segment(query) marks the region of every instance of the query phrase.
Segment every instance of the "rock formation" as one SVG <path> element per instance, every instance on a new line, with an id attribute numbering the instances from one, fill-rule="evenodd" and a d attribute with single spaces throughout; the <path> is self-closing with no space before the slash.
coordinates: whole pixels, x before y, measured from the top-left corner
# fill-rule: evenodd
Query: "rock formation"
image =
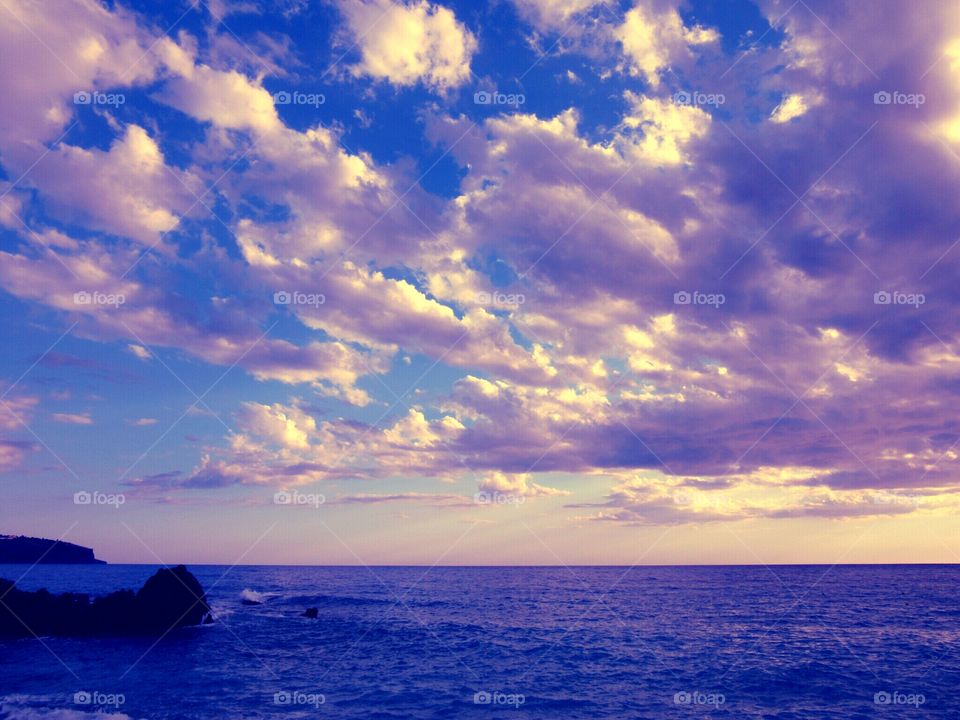
<path id="1" fill-rule="evenodd" d="M 195 577 L 183 565 L 158 570 L 139 591 L 122 590 L 92 599 L 88 595 L 70 593 L 55 595 L 45 590 L 30 592 L 17 589 L 12 581 L 0 579 L 0 637 L 130 635 L 162 635 L 172 629 L 204 623 L 210 612 L 203 588 Z"/>

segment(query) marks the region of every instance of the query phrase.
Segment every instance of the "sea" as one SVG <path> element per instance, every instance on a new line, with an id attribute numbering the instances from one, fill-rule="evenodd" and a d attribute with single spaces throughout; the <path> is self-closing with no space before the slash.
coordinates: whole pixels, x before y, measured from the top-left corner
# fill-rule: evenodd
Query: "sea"
<path id="1" fill-rule="evenodd" d="M 960 566 L 865 566 L 627 567 L 190 567 L 206 590 L 218 622 L 153 638 L 72 639 L 44 637 L 0 642 L 0 720 L 103 720 L 197 718 L 639 718 L 958 718 L 960 709 Z M 99 593 L 140 586 L 158 567 L 142 565 L 66 566 L 0 566 L 0 576 L 15 580 L 22 589 Z M 319 609 L 316 620 L 301 616 L 309 606 Z"/>

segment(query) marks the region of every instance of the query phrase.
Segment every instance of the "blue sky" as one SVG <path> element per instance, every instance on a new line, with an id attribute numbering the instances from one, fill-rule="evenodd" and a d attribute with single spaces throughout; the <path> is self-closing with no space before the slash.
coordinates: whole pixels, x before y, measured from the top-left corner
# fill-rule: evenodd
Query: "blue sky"
<path id="1" fill-rule="evenodd" d="M 61 11 L 26 1 L 9 3 L 0 36 L 5 106 L 0 113 L 0 365 L 4 419 L 0 424 L 0 531 L 68 538 L 116 561 L 451 563 L 809 562 L 955 559 L 960 549 L 941 539 L 954 511 L 957 422 L 952 419 L 957 331 L 953 274 L 960 219 L 953 208 L 960 150 L 960 23 L 945 3 L 890 4 L 881 12 L 846 3 L 517 0 L 483 4 L 388 0 L 110 3 L 82 0 Z M 93 492 L 91 505 L 75 504 L 76 492 Z"/>

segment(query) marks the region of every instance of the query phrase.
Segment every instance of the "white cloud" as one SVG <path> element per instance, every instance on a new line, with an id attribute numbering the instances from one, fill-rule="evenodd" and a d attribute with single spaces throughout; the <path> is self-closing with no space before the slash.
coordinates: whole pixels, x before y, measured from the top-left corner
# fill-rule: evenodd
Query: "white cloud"
<path id="1" fill-rule="evenodd" d="M 141 126 L 129 125 L 107 151 L 62 145 L 52 152 L 31 172 L 32 181 L 64 214 L 93 228 L 153 245 L 160 235 L 177 227 L 180 216 L 197 204 L 189 187 L 197 186 L 195 192 L 200 192 L 196 179 L 189 174 L 167 166 L 158 144 Z"/>
<path id="2" fill-rule="evenodd" d="M 349 0 L 342 8 L 362 56 L 360 63 L 353 68 L 354 73 L 384 80 L 398 86 L 412 86 L 419 82 L 436 91 L 446 92 L 469 81 L 471 57 L 477 48 L 477 40 L 456 18 L 452 10 L 421 0 L 394 2 L 387 0 Z"/>
<path id="3" fill-rule="evenodd" d="M 719 36 L 715 30 L 700 27 L 686 28 L 676 10 L 671 8 L 659 13 L 638 4 L 626 14 L 623 24 L 614 31 L 615 38 L 621 43 L 631 74 L 644 76 L 654 86 L 660 85 L 660 72 L 670 67 L 671 63 L 690 56 L 690 46 L 709 44 L 718 40 Z"/>
<path id="4" fill-rule="evenodd" d="M 76 110 L 73 101 L 74 92 L 105 90 L 117 85 L 134 85 L 154 79 L 158 65 L 157 55 L 165 50 L 158 46 L 156 54 L 147 51 L 153 40 L 141 26 L 134 15 L 120 7 L 111 12 L 95 0 L 78 0 L 54 6 L 29 0 L 5 0 L 0 25 L 0 47 L 5 48 L 6 68 L 0 75 L 0 95 L 4 100 L 0 112 L 0 144 L 5 154 L 3 163 L 28 166 L 34 153 L 44 150 L 36 141 L 50 140 L 58 136 Z"/>
<path id="5" fill-rule="evenodd" d="M 542 486 L 532 481 L 529 473 L 507 473 L 495 471 L 490 473 L 478 483 L 478 488 L 481 492 L 524 497 L 547 496 L 565 496 L 570 494 L 569 492 L 554 488 Z"/>
<path id="6" fill-rule="evenodd" d="M 514 0 L 520 14 L 539 29 L 543 31 L 562 31 L 573 29 L 569 27 L 575 20 L 575 16 L 607 0 Z"/>
<path id="7" fill-rule="evenodd" d="M 685 161 L 684 146 L 691 141 L 704 136 L 708 132 L 711 120 L 709 115 L 700 108 L 676 103 L 668 99 L 654 98 L 636 95 L 628 91 L 626 96 L 632 107 L 630 113 L 624 117 L 623 126 L 630 131 L 639 131 L 639 134 L 631 133 L 626 136 L 629 143 L 628 149 L 653 165 L 676 165 Z"/>
<path id="8" fill-rule="evenodd" d="M 245 402 L 242 407 L 240 418 L 241 425 L 245 430 L 259 435 L 284 448 L 293 449 L 307 449 L 310 445 L 310 440 L 316 431 L 316 421 L 297 407 L 287 407 L 280 404 L 269 406 L 253 402 Z"/>
<path id="9" fill-rule="evenodd" d="M 164 101 L 204 122 L 211 122 L 220 127 L 235 129 L 251 129 L 265 132 L 279 129 L 281 124 L 274 105 L 273 97 L 263 87 L 236 71 L 219 71 L 203 65 L 183 67 L 183 74 L 170 80 L 160 95 Z"/>
<path id="10" fill-rule="evenodd" d="M 797 94 L 789 94 L 783 98 L 781 102 L 774 110 L 771 115 L 771 121 L 779 124 L 786 123 L 805 114 L 808 109 L 807 102 L 803 95 Z"/>
<path id="11" fill-rule="evenodd" d="M 128 344 L 128 350 L 138 358 L 142 360 L 149 360 L 152 356 L 148 349 L 140 345 L 134 344 Z"/>
<path id="12" fill-rule="evenodd" d="M 86 413 L 79 414 L 67 413 L 54 413 L 50 416 L 57 422 L 66 424 L 85 425 L 93 425 L 93 419 Z"/>

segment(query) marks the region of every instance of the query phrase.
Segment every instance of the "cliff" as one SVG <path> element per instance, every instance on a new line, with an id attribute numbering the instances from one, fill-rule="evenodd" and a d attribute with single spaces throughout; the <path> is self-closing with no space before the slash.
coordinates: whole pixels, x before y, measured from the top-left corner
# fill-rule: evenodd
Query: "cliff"
<path id="1" fill-rule="evenodd" d="M 105 564 L 104 561 L 96 559 L 92 549 L 66 542 L 33 537 L 0 535 L 0 564 Z"/>

